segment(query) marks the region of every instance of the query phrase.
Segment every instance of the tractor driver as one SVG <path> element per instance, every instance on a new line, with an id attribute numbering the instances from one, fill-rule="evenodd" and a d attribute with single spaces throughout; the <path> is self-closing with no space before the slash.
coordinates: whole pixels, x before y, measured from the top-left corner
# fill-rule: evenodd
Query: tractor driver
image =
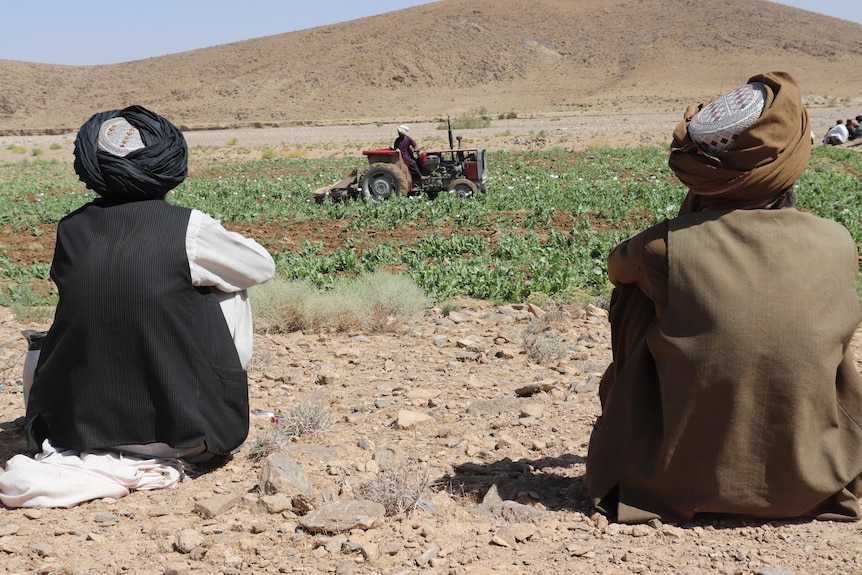
<path id="1" fill-rule="evenodd" d="M 397 127 L 398 135 L 394 142 L 393 148 L 401 151 L 402 158 L 408 168 L 411 175 L 413 189 L 418 188 L 422 178 L 421 172 L 417 163 L 415 154 L 417 153 L 418 147 L 416 143 L 407 133 L 409 130 L 408 126 L 402 124 Z"/>

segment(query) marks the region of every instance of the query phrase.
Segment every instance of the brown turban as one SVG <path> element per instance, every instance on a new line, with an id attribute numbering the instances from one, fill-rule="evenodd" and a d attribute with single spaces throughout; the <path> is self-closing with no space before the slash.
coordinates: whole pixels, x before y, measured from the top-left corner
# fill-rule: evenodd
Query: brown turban
<path id="1" fill-rule="evenodd" d="M 760 117 L 739 135 L 725 151 L 711 155 L 696 144 L 688 133 L 689 123 L 698 109 L 687 109 L 684 120 L 674 130 L 669 161 L 669 166 L 690 191 L 683 204 L 680 214 L 707 209 L 757 208 L 766 206 L 778 198 L 800 178 L 807 166 L 811 149 L 811 133 L 807 111 L 802 103 L 800 89 L 790 74 L 783 72 L 772 72 L 751 77 L 748 82 L 762 82 L 766 91 L 764 110 Z"/>

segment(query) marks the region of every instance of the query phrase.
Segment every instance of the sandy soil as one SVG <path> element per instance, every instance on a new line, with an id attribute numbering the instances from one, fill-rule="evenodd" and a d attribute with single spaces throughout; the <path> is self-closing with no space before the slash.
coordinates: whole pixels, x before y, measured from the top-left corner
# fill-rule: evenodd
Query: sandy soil
<path id="1" fill-rule="evenodd" d="M 561 148 L 579 150 L 597 146 L 627 147 L 650 146 L 665 147 L 669 144 L 672 131 L 683 114 L 679 113 L 591 114 L 494 120 L 488 128 L 454 131 L 454 137 L 461 136 L 463 147 L 484 147 L 490 151 L 496 150 Z M 301 150 L 305 157 L 358 156 L 362 149 L 391 145 L 395 135 L 395 123 L 348 123 L 328 125 L 186 131 L 185 135 L 192 152 L 216 159 L 259 158 L 265 148 L 283 151 Z M 72 162 L 75 132 L 57 135 L 21 136 L 0 136 L 0 162 L 16 162 L 24 160 L 49 159 Z M 809 107 L 811 123 L 818 144 L 828 129 L 840 118 L 850 118 L 862 113 L 862 107 Z M 419 122 L 410 124 L 410 134 L 425 149 L 448 147 L 447 131 L 438 129 L 439 123 Z"/>

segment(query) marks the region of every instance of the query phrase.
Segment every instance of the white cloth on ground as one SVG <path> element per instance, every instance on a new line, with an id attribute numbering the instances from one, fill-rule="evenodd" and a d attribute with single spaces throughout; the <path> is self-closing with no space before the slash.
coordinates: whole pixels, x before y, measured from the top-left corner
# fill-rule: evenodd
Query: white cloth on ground
<path id="1" fill-rule="evenodd" d="M 839 145 L 847 142 L 849 138 L 849 132 L 846 126 L 842 124 L 837 124 L 830 129 L 825 136 L 823 143 L 828 144 Z"/>
<path id="2" fill-rule="evenodd" d="M 174 486 L 183 476 L 183 464 L 178 460 L 136 458 L 111 452 L 93 452 L 57 451 L 47 439 L 42 445 L 42 452 L 34 458 L 19 454 L 12 457 L 6 464 L 6 471 L 0 474 L 0 500 L 8 507 L 58 507 L 69 508 L 86 501 L 107 497 L 121 498 L 134 490 L 151 490 Z"/>

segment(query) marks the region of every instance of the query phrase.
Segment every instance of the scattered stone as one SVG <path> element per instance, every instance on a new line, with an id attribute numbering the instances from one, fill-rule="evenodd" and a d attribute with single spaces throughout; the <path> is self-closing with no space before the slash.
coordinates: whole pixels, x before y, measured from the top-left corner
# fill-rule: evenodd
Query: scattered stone
<path id="1" fill-rule="evenodd" d="M 191 573 L 191 569 L 189 565 L 184 562 L 170 562 L 165 567 L 164 575 L 188 575 Z"/>
<path id="2" fill-rule="evenodd" d="M 520 397 L 525 397 L 535 395 L 542 392 L 548 393 L 555 388 L 555 384 L 550 382 L 538 382 L 523 386 L 515 390 L 515 394 Z"/>
<path id="3" fill-rule="evenodd" d="M 242 494 L 229 493 L 208 499 L 195 502 L 194 511 L 207 519 L 212 518 L 226 511 L 238 503 L 242 498 Z"/>
<path id="4" fill-rule="evenodd" d="M 10 535 L 6 536 L 0 537 L 0 551 L 10 554 L 17 554 L 23 551 L 25 547 L 24 538 L 18 536 Z"/>
<path id="5" fill-rule="evenodd" d="M 428 565 L 432 558 L 436 558 L 441 550 L 439 546 L 433 545 L 418 556 L 415 560 L 416 566 L 423 567 Z"/>
<path id="6" fill-rule="evenodd" d="M 344 534 L 340 534 L 335 536 L 322 540 L 324 548 L 332 555 L 340 553 L 344 544 L 347 542 L 347 538 Z"/>
<path id="7" fill-rule="evenodd" d="M 586 307 L 585 313 L 587 318 L 591 318 L 608 319 L 608 311 L 602 308 L 596 306 L 591 304 Z"/>
<path id="8" fill-rule="evenodd" d="M 311 489 L 311 485 L 302 468 L 296 460 L 283 453 L 278 452 L 272 454 L 265 458 L 261 465 L 258 483 L 263 493 L 268 494 L 281 493 L 291 495 L 299 493 L 308 493 Z"/>
<path id="9" fill-rule="evenodd" d="M 764 567 L 757 571 L 756 575 L 794 575 L 793 571 L 778 568 L 770 567 Z"/>
<path id="10" fill-rule="evenodd" d="M 540 403 L 532 402 L 526 402 L 521 405 L 521 409 L 520 413 L 522 418 L 539 418 L 544 414 L 545 410 L 545 406 Z"/>
<path id="11" fill-rule="evenodd" d="M 472 415 L 494 415 L 502 413 L 506 411 L 513 411 L 519 409 L 522 403 L 521 399 L 514 397 L 509 397 L 501 399 L 478 400 L 471 403 L 467 408 L 467 414 Z"/>
<path id="12" fill-rule="evenodd" d="M 435 398 L 441 395 L 441 390 L 436 389 L 416 388 L 408 391 L 405 395 L 407 398 L 424 402 Z"/>
<path id="13" fill-rule="evenodd" d="M 342 378 L 341 373 L 335 369 L 328 366 L 324 366 L 318 371 L 316 379 L 316 384 L 325 386 L 337 384 Z"/>
<path id="14" fill-rule="evenodd" d="M 293 508 L 293 502 L 291 497 L 283 493 L 278 493 L 270 495 L 264 495 L 260 497 L 260 502 L 269 514 L 274 514 L 281 513 L 286 510 Z"/>
<path id="15" fill-rule="evenodd" d="M 52 546 L 45 542 L 37 541 L 29 544 L 30 551 L 37 555 L 41 557 L 50 557 L 55 556 L 55 552 Z"/>
<path id="16" fill-rule="evenodd" d="M 569 390 L 574 393 L 583 394 L 592 394 L 597 392 L 599 388 L 599 384 L 602 377 L 593 375 L 584 380 L 575 381 L 570 385 Z"/>
<path id="17" fill-rule="evenodd" d="M 120 521 L 120 517 L 111 513 L 99 513 L 94 516 L 94 522 L 102 524 L 106 524 L 115 523 Z"/>
<path id="18" fill-rule="evenodd" d="M 514 537 L 515 541 L 523 543 L 531 539 L 538 531 L 538 526 L 533 523 L 515 523 L 507 527 L 511 532 Z"/>
<path id="19" fill-rule="evenodd" d="M 598 512 L 593 514 L 590 518 L 593 523 L 598 530 L 603 531 L 608 527 L 609 523 L 607 517 L 603 514 Z"/>
<path id="20" fill-rule="evenodd" d="M 204 537 L 194 529 L 183 529 L 178 533 L 174 543 L 174 549 L 181 553 L 186 554 L 190 553 L 195 548 L 201 546 L 204 540 Z"/>
<path id="21" fill-rule="evenodd" d="M 406 410 L 399 410 L 397 415 L 396 426 L 401 429 L 409 429 L 414 427 L 434 420 L 431 416 L 423 413 Z"/>
<path id="22" fill-rule="evenodd" d="M 527 311 L 537 318 L 541 318 L 545 316 L 547 312 L 541 308 L 531 303 L 526 303 Z"/>
<path id="23" fill-rule="evenodd" d="M 293 496 L 291 501 L 293 510 L 296 514 L 303 515 L 308 513 L 316 507 L 316 503 L 313 497 L 308 494 L 298 494 Z"/>
<path id="24" fill-rule="evenodd" d="M 572 556 L 579 557 L 584 557 L 593 552 L 595 548 L 593 546 L 580 543 L 572 543 L 566 547 L 566 551 L 570 553 Z"/>
<path id="25" fill-rule="evenodd" d="M 463 313 L 455 311 L 450 311 L 448 315 L 447 314 L 447 319 L 451 322 L 457 325 L 466 322 L 470 320 L 469 316 Z"/>
<path id="26" fill-rule="evenodd" d="M 341 500 L 314 510 L 300 518 L 299 525 L 311 532 L 324 533 L 339 533 L 348 531 L 352 529 L 369 529 L 381 522 L 385 514 L 384 505 L 368 500 Z"/>
<path id="27" fill-rule="evenodd" d="M 504 526 L 497 531 L 491 539 L 491 543 L 506 547 L 514 547 L 516 543 L 516 538 L 510 526 Z"/>
<path id="28" fill-rule="evenodd" d="M 376 543 L 362 543 L 359 547 L 360 552 L 365 561 L 370 563 L 374 562 L 381 557 L 382 552 L 380 546 Z"/>

